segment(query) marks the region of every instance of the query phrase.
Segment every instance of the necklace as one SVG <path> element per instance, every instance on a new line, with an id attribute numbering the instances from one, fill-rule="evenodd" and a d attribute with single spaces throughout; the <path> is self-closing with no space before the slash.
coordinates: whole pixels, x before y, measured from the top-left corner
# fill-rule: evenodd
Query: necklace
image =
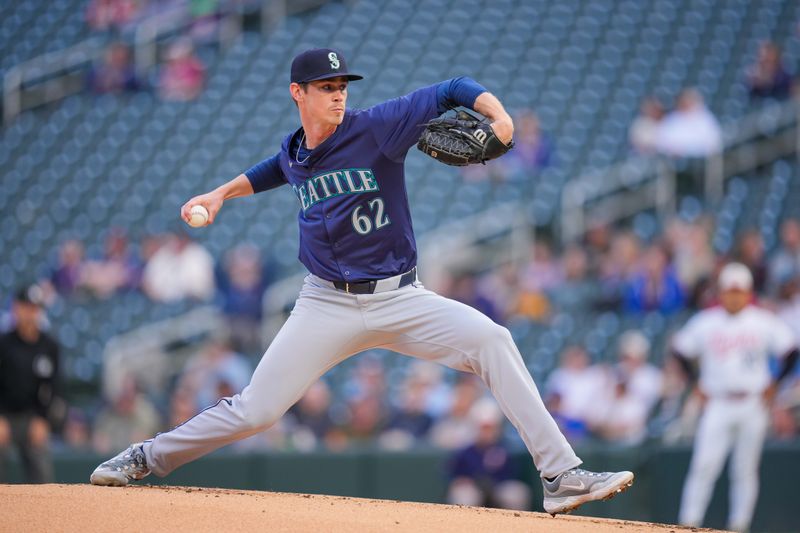
<path id="1" fill-rule="evenodd" d="M 310 153 L 301 161 L 297 158 L 299 158 L 299 151 L 305 139 L 305 133 L 303 133 L 301 140 L 296 151 L 296 154 L 295 159 L 298 164 L 303 164 L 309 159 L 310 155 Z"/>

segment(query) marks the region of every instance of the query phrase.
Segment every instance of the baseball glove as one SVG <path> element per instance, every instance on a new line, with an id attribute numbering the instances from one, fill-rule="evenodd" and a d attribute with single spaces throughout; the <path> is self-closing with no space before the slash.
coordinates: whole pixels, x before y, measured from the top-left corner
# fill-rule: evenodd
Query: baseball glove
<path id="1" fill-rule="evenodd" d="M 478 117 L 460 109 L 455 116 L 442 116 L 427 122 L 417 144 L 417 148 L 431 157 L 446 164 L 456 166 L 465 166 L 471 164 L 482 163 L 500 157 L 513 147 L 513 140 L 507 145 L 497 138 L 487 119 Z"/>

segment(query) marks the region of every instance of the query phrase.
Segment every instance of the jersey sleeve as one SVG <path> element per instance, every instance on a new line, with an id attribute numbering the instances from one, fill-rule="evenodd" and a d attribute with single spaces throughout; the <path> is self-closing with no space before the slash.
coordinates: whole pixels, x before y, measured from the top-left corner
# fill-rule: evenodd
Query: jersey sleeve
<path id="1" fill-rule="evenodd" d="M 700 356 L 702 351 L 702 315 L 697 315 L 689 320 L 686 325 L 677 332 L 673 338 L 672 343 L 673 349 L 683 356 L 690 358 L 696 358 Z"/>
<path id="2" fill-rule="evenodd" d="M 418 140 L 426 123 L 452 107 L 460 105 L 471 109 L 477 96 L 487 90 L 470 78 L 460 77 L 419 89 L 401 97 L 386 101 L 367 110 L 368 115 L 375 124 L 372 130 L 381 152 L 392 160 L 399 162 L 404 158 L 408 151 Z"/>
<path id="3" fill-rule="evenodd" d="M 768 328 L 770 343 L 770 352 L 774 355 L 780 357 L 785 356 L 789 351 L 798 347 L 797 340 L 792 331 L 786 323 L 777 316 L 773 316 Z"/>
<path id="4" fill-rule="evenodd" d="M 261 192 L 275 188 L 287 183 L 280 167 L 279 154 L 275 155 L 256 164 L 244 172 L 251 184 L 255 193 Z"/>

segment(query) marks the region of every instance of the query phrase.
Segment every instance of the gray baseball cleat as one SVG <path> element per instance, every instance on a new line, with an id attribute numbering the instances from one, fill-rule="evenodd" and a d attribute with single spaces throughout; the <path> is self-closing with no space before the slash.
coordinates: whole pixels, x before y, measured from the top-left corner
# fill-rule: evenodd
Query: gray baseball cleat
<path id="1" fill-rule="evenodd" d="M 126 486 L 131 480 L 140 480 L 150 474 L 150 470 L 146 463 L 146 458 L 142 447 L 143 443 L 136 443 L 109 460 L 102 463 L 94 470 L 90 477 L 91 483 L 95 485 L 108 486 Z"/>
<path id="2" fill-rule="evenodd" d="M 542 478 L 544 497 L 544 510 L 552 515 L 571 512 L 583 504 L 592 501 L 609 499 L 625 490 L 633 484 L 634 475 L 630 471 L 597 473 L 578 468 L 575 468 L 562 473 L 552 481 Z"/>

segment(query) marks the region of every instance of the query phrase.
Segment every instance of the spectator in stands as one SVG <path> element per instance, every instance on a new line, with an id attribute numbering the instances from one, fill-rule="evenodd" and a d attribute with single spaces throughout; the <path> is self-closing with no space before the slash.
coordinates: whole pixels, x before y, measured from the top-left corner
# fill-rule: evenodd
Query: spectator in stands
<path id="1" fill-rule="evenodd" d="M 451 450 L 465 448 L 475 437 L 475 426 L 469 415 L 470 411 L 481 394 L 480 381 L 473 375 L 464 374 L 459 376 L 459 380 L 453 388 L 451 405 L 448 413 L 436 421 L 431 429 L 430 438 L 432 444 L 442 449 Z"/>
<path id="2" fill-rule="evenodd" d="M 555 308 L 564 311 L 578 311 L 592 307 L 597 293 L 596 286 L 588 276 L 588 262 L 587 255 L 583 247 L 578 245 L 571 245 L 564 252 L 561 263 L 563 282 L 550 291 L 548 296 Z"/>
<path id="3" fill-rule="evenodd" d="M 428 388 L 425 383 L 411 374 L 406 378 L 401 389 L 399 405 L 392 409 L 385 428 L 379 439 L 381 447 L 394 450 L 403 450 L 411 448 L 417 443 L 427 439 L 428 434 L 433 424 L 433 418 L 426 412 Z"/>
<path id="4" fill-rule="evenodd" d="M 631 313 L 643 313 L 654 311 L 669 314 L 679 311 L 684 308 L 685 303 L 684 292 L 679 281 L 665 249 L 656 243 L 646 250 L 640 266 L 625 286 L 623 304 L 624 310 Z"/>
<path id="5" fill-rule="evenodd" d="M 613 392 L 606 403 L 606 409 L 600 421 L 594 429 L 595 433 L 604 440 L 618 444 L 630 446 L 642 443 L 647 435 L 647 419 L 648 413 L 630 390 L 630 384 L 618 375 L 616 380 L 612 381 Z"/>
<path id="6" fill-rule="evenodd" d="M 77 292 L 82 286 L 84 278 L 84 247 L 82 242 L 73 239 L 66 241 L 60 246 L 58 254 L 58 263 L 50 278 L 53 287 L 61 295 L 68 296 Z"/>
<path id="7" fill-rule="evenodd" d="M 697 395 L 692 394 L 688 378 L 682 366 L 674 356 L 668 354 L 665 358 L 662 368 L 662 383 L 659 391 L 659 398 L 651 412 L 648 430 L 651 437 L 659 439 L 666 443 L 671 444 L 679 442 L 691 442 L 702 407 L 702 403 Z"/>
<path id="8" fill-rule="evenodd" d="M 251 245 L 239 245 L 226 254 L 223 270 L 218 277 L 218 287 L 222 310 L 226 318 L 235 348 L 247 354 L 263 353 L 264 348 L 261 337 L 262 301 L 267 285 L 258 249 Z"/>
<path id="9" fill-rule="evenodd" d="M 86 452 L 91 450 L 91 441 L 90 422 L 88 417 L 84 411 L 76 407 L 69 407 L 67 413 L 60 441 L 60 446 L 64 449 L 72 451 L 81 451 Z"/>
<path id="10" fill-rule="evenodd" d="M 608 372 L 600 366 L 593 366 L 586 351 L 578 345 L 568 346 L 562 353 L 559 366 L 550 374 L 545 387 L 545 395 L 548 407 L 568 439 L 575 441 L 588 437 L 592 428 L 599 424 L 607 407 L 609 386 L 610 382 Z"/>
<path id="11" fill-rule="evenodd" d="M 642 251 L 640 242 L 637 236 L 631 232 L 625 231 L 612 236 L 609 252 L 600 257 L 599 264 L 599 271 L 600 289 L 597 296 L 601 308 L 608 309 L 620 309 L 624 290 L 626 285 L 636 272 L 641 260 Z"/>
<path id="12" fill-rule="evenodd" d="M 196 412 L 216 403 L 220 397 L 220 387 L 230 391 L 229 397 L 239 392 L 249 383 L 252 372 L 252 366 L 246 358 L 232 349 L 230 341 L 225 334 L 217 334 L 207 342 L 202 350 L 188 360 L 179 379 L 178 387 L 188 392 L 194 400 L 194 405 Z"/>
<path id="13" fill-rule="evenodd" d="M 796 366 L 793 375 L 785 380 L 777 395 L 771 412 L 773 436 L 780 439 L 789 439 L 797 437 L 800 432 L 800 369 Z M 780 284 L 778 288 L 777 314 L 790 328 L 794 334 L 796 340 L 800 345 L 800 274 Z"/>
<path id="14" fill-rule="evenodd" d="M 348 403 L 348 419 L 343 429 L 348 442 L 353 445 L 362 445 L 371 442 L 385 427 L 387 415 L 384 403 L 384 396 L 373 394 L 360 394 L 350 399 Z"/>
<path id="15" fill-rule="evenodd" d="M 456 452 L 449 462 L 447 503 L 462 505 L 494 507 L 521 510 L 529 509 L 531 495 L 529 487 L 519 480 L 520 471 L 513 461 L 508 447 L 502 441 L 502 431 L 503 416 L 493 399 L 486 398 L 477 403 L 471 410 L 470 415 L 477 427 L 477 434 L 474 441 L 468 447 Z"/>
<path id="16" fill-rule="evenodd" d="M 538 238 L 531 248 L 530 259 L 525 265 L 520 268 L 516 304 L 513 310 L 514 314 L 522 316 L 539 321 L 545 320 L 550 314 L 550 301 L 548 297 L 548 293 L 555 290 L 563 280 L 563 273 L 559 261 L 554 255 L 551 244 Z"/>
<path id="17" fill-rule="evenodd" d="M 620 336 L 618 344 L 618 354 L 619 360 L 614 371 L 616 379 L 614 394 L 597 432 L 607 440 L 630 445 L 642 443 L 647 434 L 647 421 L 651 410 L 659 398 L 662 378 L 660 370 L 648 363 L 650 348 L 650 341 L 638 330 L 630 330 Z"/>
<path id="18" fill-rule="evenodd" d="M 485 294 L 479 289 L 476 275 L 469 272 L 462 272 L 453 275 L 448 288 L 443 291 L 447 296 L 455 300 L 470 306 L 478 310 L 500 325 L 504 324 L 504 315 L 498 303 L 489 295 Z"/>
<path id="19" fill-rule="evenodd" d="M 117 229 L 112 229 L 106 238 L 104 255 L 102 259 L 87 262 L 84 269 L 85 287 L 94 295 L 100 298 L 107 298 L 119 291 L 138 288 L 141 276 L 142 267 L 137 258 L 130 253 L 127 238 L 123 230 Z"/>
<path id="20" fill-rule="evenodd" d="M 521 270 L 520 277 L 520 284 L 524 291 L 546 291 L 556 288 L 563 280 L 563 272 L 555 255 L 551 244 L 545 240 L 541 239 L 537 239 L 531 247 L 530 260 Z"/>
<path id="21" fill-rule="evenodd" d="M 370 357 L 362 357 L 359 358 L 355 368 L 351 373 L 348 380 L 345 384 L 343 391 L 345 397 L 350 398 L 368 396 L 374 396 L 380 398 L 386 397 L 386 386 L 384 368 L 380 361 Z"/>
<path id="22" fill-rule="evenodd" d="M 162 70 L 159 80 L 159 94 L 164 100 L 183 101 L 193 100 L 199 96 L 205 84 L 205 68 L 200 59 L 195 55 L 192 43 L 186 39 L 180 39 L 170 46 L 166 55 L 166 63 Z"/>
<path id="23" fill-rule="evenodd" d="M 213 296 L 215 287 L 214 279 L 213 256 L 202 246 L 191 239 L 184 229 L 179 229 L 177 233 L 167 235 L 159 248 L 150 259 L 144 269 L 142 282 L 145 293 L 153 300 L 159 302 L 174 302 L 189 298 L 200 300 L 208 300 Z"/>
<path id="24" fill-rule="evenodd" d="M 219 28 L 219 16 L 221 5 L 221 0 L 193 0 L 189 6 L 189 13 L 193 20 L 190 33 L 193 39 L 197 42 L 206 42 L 213 39 L 217 33 Z"/>
<path id="25" fill-rule="evenodd" d="M 198 412 L 198 407 L 193 392 L 187 388 L 179 385 L 173 389 L 170 399 L 168 422 L 168 427 L 173 428 L 188 420 Z"/>
<path id="26" fill-rule="evenodd" d="M 162 429 L 160 416 L 150 400 L 140 391 L 134 378 L 128 375 L 121 380 L 119 389 L 114 397 L 110 399 L 111 403 L 100 412 L 95 420 L 93 435 L 93 446 L 96 452 L 105 454 L 114 449 L 120 448 L 124 442 L 139 442 L 149 437 Z"/>
<path id="27" fill-rule="evenodd" d="M 662 121 L 665 115 L 665 111 L 661 102 L 655 97 L 650 96 L 644 99 L 641 104 L 639 114 L 634 120 L 629 130 L 629 143 L 634 151 L 641 154 L 651 154 L 656 153 L 659 130 Z"/>
<path id="28" fill-rule="evenodd" d="M 662 374 L 660 370 L 649 362 L 651 345 L 647 337 L 640 330 L 630 330 L 623 333 L 618 339 L 618 362 L 615 370 L 620 379 L 626 383 L 629 392 L 643 407 L 647 414 L 651 410 L 658 399 L 662 383 Z"/>
<path id="29" fill-rule="evenodd" d="M 780 394 L 776 397 L 775 402 L 771 409 L 771 424 L 770 439 L 787 440 L 793 440 L 797 438 L 800 426 L 800 395 L 797 391 L 798 385 L 794 383 L 788 394 Z"/>
<path id="30" fill-rule="evenodd" d="M 326 443 L 334 430 L 335 426 L 330 414 L 331 404 L 331 395 L 329 387 L 324 380 L 318 380 L 309 388 L 301 399 L 292 408 L 290 412 L 293 423 L 290 432 L 292 442 L 295 448 L 305 451 L 310 451 Z"/>
<path id="31" fill-rule="evenodd" d="M 784 100 L 790 98 L 793 84 L 792 77 L 786 68 L 782 60 L 780 48 L 773 42 L 766 41 L 760 45 L 756 61 L 748 69 L 746 76 L 746 82 L 751 100 L 757 101 L 765 99 Z"/>
<path id="32" fill-rule="evenodd" d="M 720 151 L 722 147 L 722 137 L 721 128 L 717 120 L 706 106 L 701 94 L 696 89 L 685 89 L 679 96 L 675 110 L 668 114 L 661 122 L 657 130 L 656 143 L 656 149 L 659 153 L 670 156 L 692 158 L 703 158 Z"/>
<path id="33" fill-rule="evenodd" d="M 126 25 L 133 20 L 140 8 L 141 1 L 134 0 L 90 0 L 85 13 L 86 21 L 90 28 L 97 31 L 105 31 L 115 29 L 121 29 Z"/>
<path id="34" fill-rule="evenodd" d="M 613 240 L 614 235 L 610 224 L 601 218 L 593 218 L 587 225 L 586 232 L 584 236 L 583 245 L 587 254 L 588 262 L 588 269 L 590 276 L 595 277 L 601 275 L 604 262 L 609 255 Z"/>
<path id="35" fill-rule="evenodd" d="M 487 303 L 476 303 L 476 305 L 488 305 L 496 315 L 495 320 L 499 323 L 505 323 L 510 315 L 516 313 L 520 297 L 519 269 L 513 262 L 508 261 L 480 277 L 477 281 L 475 290 L 478 299 Z"/>
<path id="36" fill-rule="evenodd" d="M 750 270 L 753 277 L 753 289 L 754 295 L 759 295 L 764 294 L 766 287 L 768 269 L 763 238 L 757 229 L 748 229 L 742 233 L 738 240 L 738 244 L 735 253 L 735 260 L 747 266 Z"/>
<path id="37" fill-rule="evenodd" d="M 782 223 L 781 228 L 781 242 L 779 248 L 775 253 L 769 262 L 768 269 L 768 281 L 769 291 L 773 296 L 777 294 L 780 285 L 800 276 L 800 223 L 797 219 L 789 218 Z"/>
<path id="38" fill-rule="evenodd" d="M 100 63 L 92 66 L 87 77 L 87 87 L 95 94 L 133 92 L 141 89 L 131 57 L 129 48 L 124 43 L 113 43 L 107 47 Z"/>
<path id="39" fill-rule="evenodd" d="M 790 278 L 779 286 L 777 306 L 777 313 L 782 320 L 791 328 L 800 345 L 800 275 Z"/>
<path id="40" fill-rule="evenodd" d="M 53 424 L 62 422 L 66 414 L 66 405 L 60 395 L 60 349 L 56 341 L 41 329 L 43 297 L 41 287 L 34 285 L 21 288 L 15 295 L 12 305 L 13 329 L 0 336 L 0 480 L 4 480 L 6 459 L 12 447 L 16 449 L 21 458 L 27 480 L 31 483 L 45 483 L 53 481 L 53 468 L 50 456 L 50 437 Z"/>
<path id="41" fill-rule="evenodd" d="M 525 110 L 517 116 L 515 121 L 514 148 L 508 155 L 500 160 L 505 166 L 505 175 L 512 179 L 516 177 L 521 180 L 527 180 L 541 170 L 550 166 L 554 163 L 554 144 L 551 138 L 541 130 L 538 116 L 533 111 Z"/>
<path id="42" fill-rule="evenodd" d="M 425 389 L 424 394 L 426 398 L 424 409 L 427 414 L 431 416 L 434 420 L 439 418 L 449 411 L 452 400 L 452 386 L 444 379 L 446 367 L 423 360 L 414 360 L 407 368 L 408 378 L 418 384 Z"/>
<path id="43" fill-rule="evenodd" d="M 688 222 L 676 217 L 666 225 L 665 237 L 672 254 L 676 274 L 681 284 L 689 293 L 701 280 L 710 278 L 714 270 L 715 260 L 710 237 L 711 228 L 708 220 L 702 219 L 692 222 Z M 695 303 L 694 294 L 690 300 Z"/>

